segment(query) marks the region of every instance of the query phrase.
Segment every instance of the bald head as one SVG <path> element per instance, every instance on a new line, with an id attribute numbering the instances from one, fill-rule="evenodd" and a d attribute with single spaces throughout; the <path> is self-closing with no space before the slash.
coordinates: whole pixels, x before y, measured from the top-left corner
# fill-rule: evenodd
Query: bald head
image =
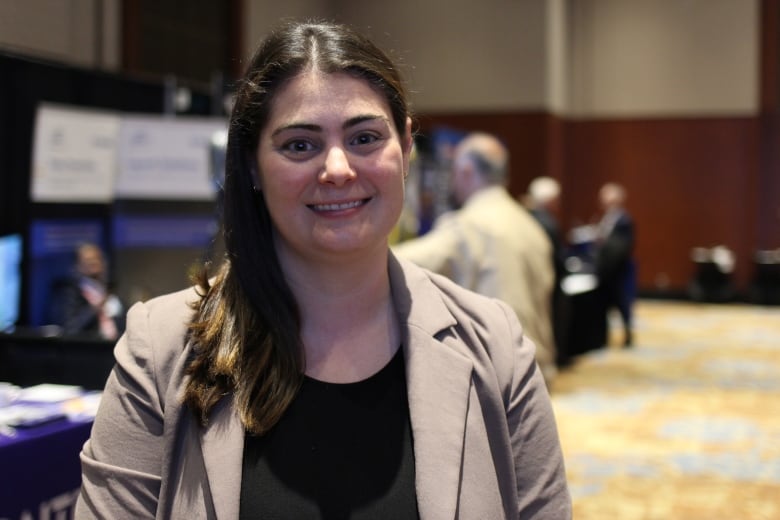
<path id="1" fill-rule="evenodd" d="M 624 188 L 619 184 L 610 182 L 602 186 L 599 192 L 599 199 L 602 206 L 605 210 L 621 207 L 624 204 L 626 196 Z"/>
<path id="2" fill-rule="evenodd" d="M 490 183 L 497 183 L 505 181 L 508 159 L 508 152 L 505 146 L 494 136 L 484 133 L 473 133 L 464 138 L 457 146 L 455 152 L 455 160 L 469 160 L 480 174 Z"/>
<path id="3" fill-rule="evenodd" d="M 506 182 L 509 152 L 498 138 L 489 134 L 479 132 L 470 134 L 457 144 L 454 155 L 453 188 L 455 196 L 459 203 L 465 202 L 471 194 L 488 185 L 502 184 Z"/>
<path id="4" fill-rule="evenodd" d="M 560 185 L 553 177 L 543 176 L 532 180 L 528 188 L 528 192 L 534 204 L 538 206 L 545 206 L 560 196 Z"/>

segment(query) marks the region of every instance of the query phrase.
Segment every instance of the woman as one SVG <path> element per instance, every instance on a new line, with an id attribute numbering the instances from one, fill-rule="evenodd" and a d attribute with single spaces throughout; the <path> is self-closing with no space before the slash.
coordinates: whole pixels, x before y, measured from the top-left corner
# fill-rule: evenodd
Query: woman
<path id="1" fill-rule="evenodd" d="M 91 437 L 82 452 L 83 480 L 76 518 L 475 518 L 569 518 L 570 504 L 554 419 L 541 375 L 533 362 L 533 349 L 507 305 L 475 295 L 391 255 L 386 240 L 401 211 L 412 140 L 409 110 L 397 68 L 369 41 L 338 24 L 288 24 L 269 36 L 257 51 L 239 90 L 230 123 L 224 205 L 226 261 L 212 281 L 203 276 L 199 288 L 157 298 L 130 309 L 127 330 L 116 349 L 117 364 L 107 383 Z"/>

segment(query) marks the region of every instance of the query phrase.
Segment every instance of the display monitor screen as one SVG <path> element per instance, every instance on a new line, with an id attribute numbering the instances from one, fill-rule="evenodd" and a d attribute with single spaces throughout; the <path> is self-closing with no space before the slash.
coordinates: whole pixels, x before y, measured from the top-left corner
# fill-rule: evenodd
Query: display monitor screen
<path id="1" fill-rule="evenodd" d="M 0 236 L 0 331 L 6 331 L 12 329 L 18 320 L 20 303 L 21 283 L 22 237 L 18 234 Z"/>

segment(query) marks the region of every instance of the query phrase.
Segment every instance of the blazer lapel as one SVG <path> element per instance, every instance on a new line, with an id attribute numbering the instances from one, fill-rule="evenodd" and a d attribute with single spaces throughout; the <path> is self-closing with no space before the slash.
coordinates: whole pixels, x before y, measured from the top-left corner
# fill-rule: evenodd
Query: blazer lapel
<path id="1" fill-rule="evenodd" d="M 445 518 L 450 519 L 456 516 L 461 473 L 463 444 L 470 386 L 472 366 L 469 360 L 453 353 L 439 342 L 429 337 L 413 335 L 406 350 L 408 397 L 414 445 L 417 497 L 420 516 L 424 519 Z"/>
<path id="2" fill-rule="evenodd" d="M 406 263 L 400 264 L 391 255 L 390 270 L 394 301 L 402 326 L 402 336 L 406 365 L 407 389 L 415 457 L 416 487 L 419 513 L 422 519 L 451 519 L 456 517 L 462 466 L 462 456 L 473 365 L 471 361 L 437 339 L 437 334 L 450 328 L 456 321 L 425 274 L 417 268 Z"/>
<path id="3" fill-rule="evenodd" d="M 202 430 L 201 443 L 206 472 L 217 519 L 237 519 L 239 514 L 244 436 L 244 430 L 237 413 L 233 410 L 231 397 L 226 397 L 218 404 L 207 427 Z"/>

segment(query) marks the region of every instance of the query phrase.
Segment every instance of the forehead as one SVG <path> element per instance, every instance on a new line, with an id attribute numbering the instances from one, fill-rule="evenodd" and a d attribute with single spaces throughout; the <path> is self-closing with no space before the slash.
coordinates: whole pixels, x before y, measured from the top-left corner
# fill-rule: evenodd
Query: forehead
<path id="1" fill-rule="evenodd" d="M 284 84 L 271 102 L 269 126 L 297 121 L 304 122 L 313 118 L 328 117 L 336 113 L 348 117 L 372 114 L 390 116 L 390 106 L 383 94 L 366 80 L 343 72 L 327 73 L 316 71 L 308 71 L 293 77 Z"/>

